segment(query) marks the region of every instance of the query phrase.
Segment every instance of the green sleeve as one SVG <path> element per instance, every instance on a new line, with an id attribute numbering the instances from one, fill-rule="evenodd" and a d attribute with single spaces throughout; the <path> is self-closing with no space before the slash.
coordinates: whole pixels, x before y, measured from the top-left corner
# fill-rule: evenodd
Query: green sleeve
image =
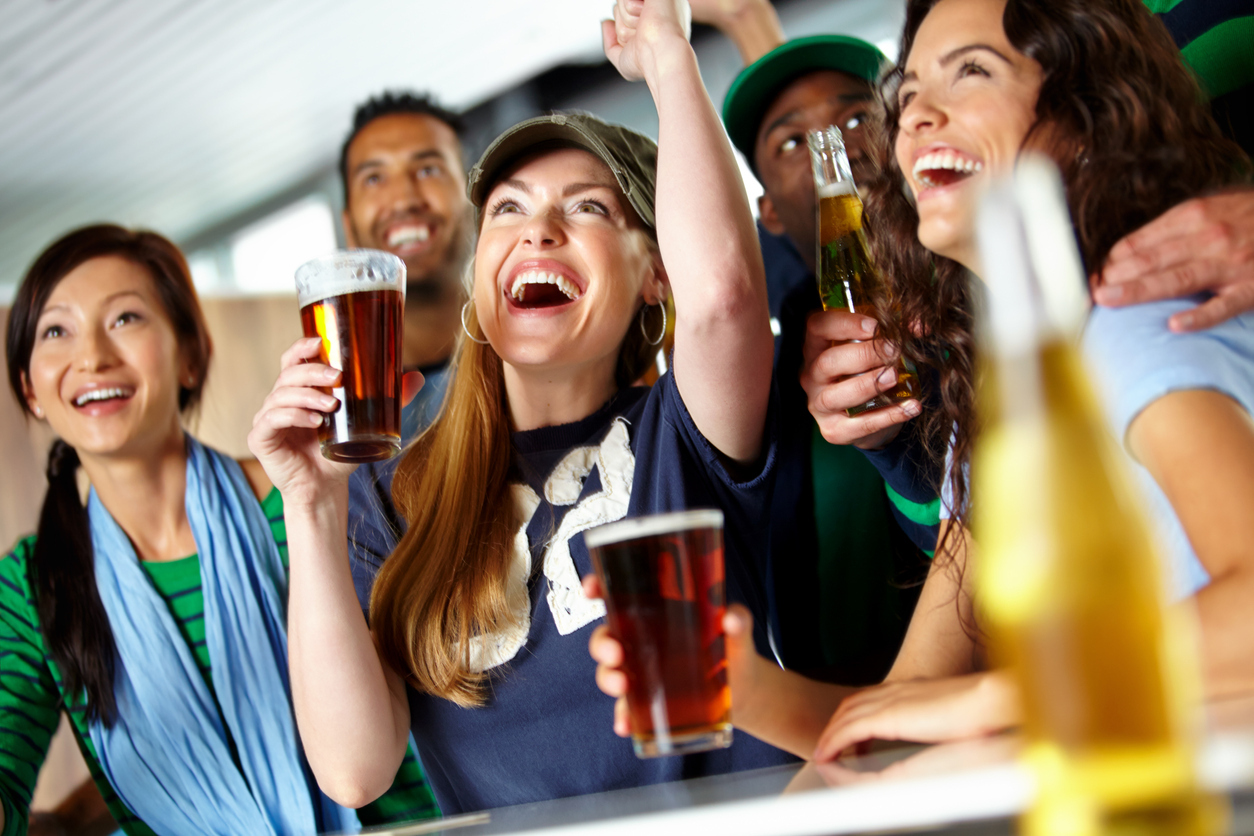
<path id="1" fill-rule="evenodd" d="M 5 814 L 4 836 L 26 833 L 30 803 L 38 774 L 59 721 L 60 694 L 45 659 L 36 610 L 26 579 L 25 566 L 35 538 L 28 537 L 17 544 L 12 553 L 0 560 L 0 798 Z"/>

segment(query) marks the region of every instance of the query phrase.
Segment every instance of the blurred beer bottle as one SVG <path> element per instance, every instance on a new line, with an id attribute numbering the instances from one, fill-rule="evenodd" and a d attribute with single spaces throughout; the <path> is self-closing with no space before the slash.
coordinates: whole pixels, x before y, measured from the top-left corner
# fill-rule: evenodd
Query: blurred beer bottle
<path id="1" fill-rule="evenodd" d="M 863 204 L 856 189 L 842 135 L 838 127 L 830 126 L 822 131 L 812 131 L 807 136 L 816 188 L 818 233 L 816 267 L 818 287 L 824 310 L 840 309 L 870 315 L 870 294 L 882 281 L 871 257 L 862 222 Z M 898 360 L 896 385 L 865 404 L 846 410 L 850 416 L 918 396 L 916 369 L 904 360 Z"/>
<path id="2" fill-rule="evenodd" d="M 988 628 L 994 662 L 1012 669 L 1023 701 L 1026 760 L 1038 785 L 1038 797 L 1022 821 L 1026 836 L 1149 834 L 1200 836 L 1220 831 L 1223 807 L 1199 790 L 1195 777 L 1193 724 L 1199 677 L 1190 662 L 1191 626 L 1180 610 L 1167 611 L 1159 558 L 1124 471 L 1121 453 L 1105 427 L 1075 344 L 1088 312 L 1087 287 L 1056 168 L 1040 157 L 1022 160 L 1013 178 L 998 185 L 982 202 L 978 222 L 981 262 L 988 294 L 982 325 L 981 435 L 972 463 L 973 530 L 978 549 L 975 580 L 980 618 Z"/>

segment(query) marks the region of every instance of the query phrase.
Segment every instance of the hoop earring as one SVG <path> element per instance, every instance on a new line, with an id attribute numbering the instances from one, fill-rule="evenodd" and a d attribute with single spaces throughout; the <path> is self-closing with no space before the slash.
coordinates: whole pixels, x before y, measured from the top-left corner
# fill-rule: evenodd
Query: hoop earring
<path id="1" fill-rule="evenodd" d="M 461 323 L 465 334 L 470 340 L 478 344 L 485 345 L 489 344 L 489 341 L 485 339 L 481 340 L 474 337 L 470 332 L 468 328 L 466 318 L 469 307 L 473 304 L 473 300 L 468 300 L 463 306 L 461 310 Z"/>
<path id="2" fill-rule="evenodd" d="M 641 307 L 640 326 L 642 334 L 648 344 L 655 346 L 660 344 L 663 340 L 665 336 L 667 328 L 667 317 L 665 300 L 659 303 L 663 317 L 663 321 L 661 331 L 656 339 L 649 338 L 645 329 L 645 313 L 650 306 Z"/>

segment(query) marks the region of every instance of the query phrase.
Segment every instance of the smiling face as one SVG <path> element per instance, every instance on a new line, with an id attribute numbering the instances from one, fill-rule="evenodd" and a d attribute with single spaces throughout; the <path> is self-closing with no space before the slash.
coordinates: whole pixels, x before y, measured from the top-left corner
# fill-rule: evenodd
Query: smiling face
<path id="1" fill-rule="evenodd" d="M 351 140 L 346 160 L 348 190 L 344 215 L 345 230 L 350 246 L 386 250 L 404 259 L 410 284 L 417 284 L 446 276 L 456 278 L 459 271 L 468 213 L 459 142 L 454 130 L 436 118 L 423 114 L 393 113 L 374 119 Z"/>
<path id="2" fill-rule="evenodd" d="M 606 165 L 589 152 L 571 148 L 547 151 L 521 160 L 505 171 L 487 194 L 475 257 L 474 298 L 476 316 L 484 335 L 501 358 L 514 368 L 557 372 L 603 365 L 610 382 L 627 328 L 635 326 L 641 304 L 656 304 L 666 296 L 665 279 L 655 246 Z"/>
<path id="3" fill-rule="evenodd" d="M 844 135 L 855 182 L 866 182 L 869 164 L 865 146 L 872 95 L 869 83 L 850 75 L 832 70 L 821 70 L 804 75 L 792 81 L 778 94 L 763 118 L 755 145 L 754 162 L 765 193 L 759 205 L 763 224 L 771 233 L 788 235 L 812 270 L 816 246 L 815 190 L 806 136 L 807 132 L 837 125 Z"/>
<path id="4" fill-rule="evenodd" d="M 175 333 L 147 269 L 121 257 L 107 256 L 90 259 L 67 274 L 53 289 L 39 317 L 24 388 L 28 404 L 36 414 L 46 418 L 54 431 L 83 456 L 135 455 L 167 443 L 173 433 L 179 433 L 179 381 L 192 382 Z"/>
<path id="5" fill-rule="evenodd" d="M 978 272 L 974 230 L 975 213 L 982 183 L 1011 170 L 1036 119 L 1035 108 L 1042 81 L 1041 65 L 1013 49 L 1001 24 L 1006 0 L 941 0 L 923 20 L 910 50 L 898 95 L 901 111 L 894 155 L 917 202 L 920 242 L 931 251 L 957 261 Z"/>

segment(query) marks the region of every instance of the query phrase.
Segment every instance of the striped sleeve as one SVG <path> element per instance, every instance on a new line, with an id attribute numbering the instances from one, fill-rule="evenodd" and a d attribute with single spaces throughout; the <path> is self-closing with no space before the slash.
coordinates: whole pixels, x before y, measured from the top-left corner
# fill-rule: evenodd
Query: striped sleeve
<path id="1" fill-rule="evenodd" d="M 436 800 L 414 751 L 412 741 L 390 789 L 376 801 L 358 810 L 358 816 L 363 826 L 369 826 L 438 818 L 442 816 Z"/>
<path id="2" fill-rule="evenodd" d="M 38 774 L 59 721 L 60 694 L 45 659 L 34 602 L 26 578 L 26 564 L 33 547 L 34 537 L 28 537 L 18 543 L 10 554 L 0 560 L 0 798 L 5 814 L 4 836 L 26 833 L 29 807 Z"/>

